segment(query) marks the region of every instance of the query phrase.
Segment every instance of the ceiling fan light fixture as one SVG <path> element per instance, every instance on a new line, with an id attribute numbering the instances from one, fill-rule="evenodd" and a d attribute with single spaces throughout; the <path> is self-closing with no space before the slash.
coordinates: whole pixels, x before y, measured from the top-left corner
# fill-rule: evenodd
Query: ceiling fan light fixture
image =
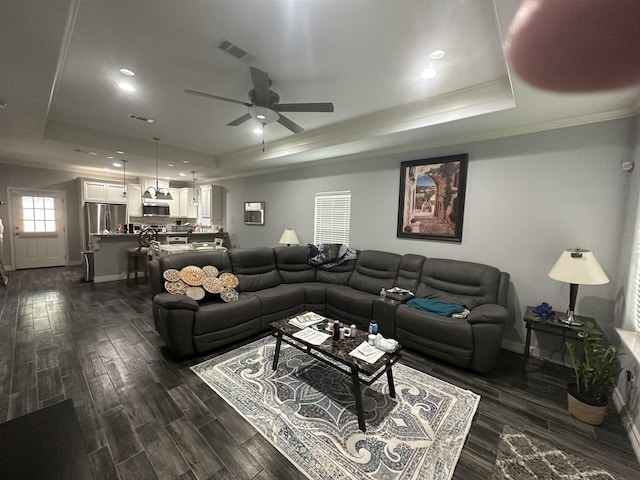
<path id="1" fill-rule="evenodd" d="M 262 125 L 266 125 L 279 121 L 280 116 L 277 112 L 268 108 L 260 106 L 253 106 L 248 109 L 251 116 Z"/>

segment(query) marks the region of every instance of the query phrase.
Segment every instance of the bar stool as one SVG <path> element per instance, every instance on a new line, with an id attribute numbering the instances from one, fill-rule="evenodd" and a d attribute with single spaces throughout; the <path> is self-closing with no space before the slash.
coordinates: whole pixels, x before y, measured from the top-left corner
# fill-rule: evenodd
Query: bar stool
<path id="1" fill-rule="evenodd" d="M 149 255 L 149 247 L 138 247 L 136 248 L 131 248 L 127 249 L 128 258 L 127 269 L 127 280 L 129 282 L 130 274 L 134 272 L 134 278 L 137 282 L 137 276 L 139 272 L 143 272 L 146 279 L 148 269 Z"/>
<path id="2" fill-rule="evenodd" d="M 148 274 L 149 258 L 150 253 L 149 248 L 152 241 L 156 241 L 157 233 L 154 229 L 146 228 L 139 233 L 138 238 L 139 247 L 127 249 L 127 281 L 129 281 L 130 275 L 132 272 L 136 281 L 138 273 L 143 272 L 146 279 Z"/>

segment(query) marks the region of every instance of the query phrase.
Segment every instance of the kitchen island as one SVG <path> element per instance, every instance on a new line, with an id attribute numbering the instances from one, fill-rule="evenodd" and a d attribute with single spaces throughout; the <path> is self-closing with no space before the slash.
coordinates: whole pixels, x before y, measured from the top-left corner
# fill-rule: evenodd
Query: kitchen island
<path id="1" fill-rule="evenodd" d="M 90 234 L 90 244 L 93 255 L 93 283 L 99 283 L 125 279 L 127 278 L 128 249 L 139 247 L 139 234 L 120 234 Z M 213 242 L 215 238 L 222 238 L 224 247 L 231 248 L 228 233 L 205 232 L 191 233 L 189 236 L 187 232 L 168 232 L 157 234 L 157 240 L 162 244 L 167 244 L 169 237 L 189 237 L 189 242 Z"/>

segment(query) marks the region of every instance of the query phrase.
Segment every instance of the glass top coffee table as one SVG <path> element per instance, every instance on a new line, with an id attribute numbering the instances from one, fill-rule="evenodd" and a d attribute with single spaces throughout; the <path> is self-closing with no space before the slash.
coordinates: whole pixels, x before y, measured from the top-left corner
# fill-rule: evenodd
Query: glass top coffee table
<path id="1" fill-rule="evenodd" d="M 358 329 L 349 337 L 335 341 L 330 337 L 319 345 L 314 345 L 294 336 L 301 329 L 289 322 L 290 317 L 271 323 L 274 330 L 273 334 L 276 338 L 276 345 L 272 368 L 277 369 L 281 346 L 283 342 L 340 371 L 351 377 L 359 427 L 364 433 L 366 429 L 364 416 L 361 385 L 370 386 L 380 377 L 386 373 L 389 389 L 389 395 L 395 399 L 395 390 L 392 371 L 392 367 L 400 358 L 400 346 L 392 353 L 385 353 L 376 362 L 371 364 L 348 354 L 362 343 L 367 341 L 368 333 Z M 322 328 L 322 322 L 318 328 Z"/>

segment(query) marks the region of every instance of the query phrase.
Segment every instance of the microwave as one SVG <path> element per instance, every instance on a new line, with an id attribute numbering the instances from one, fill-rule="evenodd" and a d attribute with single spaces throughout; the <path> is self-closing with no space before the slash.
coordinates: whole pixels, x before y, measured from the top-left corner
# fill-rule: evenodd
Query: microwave
<path id="1" fill-rule="evenodd" d="M 169 204 L 163 203 L 143 203 L 142 212 L 143 210 L 143 216 L 166 216 L 166 217 L 170 216 L 170 209 Z"/>

